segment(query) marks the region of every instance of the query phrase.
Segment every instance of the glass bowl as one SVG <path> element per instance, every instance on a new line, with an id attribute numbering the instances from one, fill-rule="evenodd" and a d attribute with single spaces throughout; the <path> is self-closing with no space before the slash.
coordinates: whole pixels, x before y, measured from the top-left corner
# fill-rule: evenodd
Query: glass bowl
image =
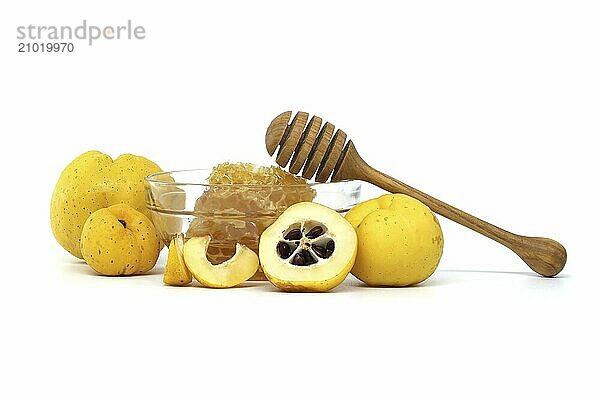
<path id="1" fill-rule="evenodd" d="M 208 251 L 208 258 L 214 263 L 219 263 L 233 256 L 236 242 L 246 245 L 258 254 L 258 243 L 260 235 L 288 206 L 301 201 L 313 201 L 329 207 L 343 214 L 360 201 L 361 185 L 359 181 L 345 181 L 329 183 L 311 183 L 304 185 L 208 184 L 208 178 L 212 169 L 197 169 L 156 173 L 148 176 L 145 180 L 145 193 L 146 205 L 162 242 L 167 246 L 176 234 L 183 233 L 186 238 L 211 234 L 211 241 Z M 260 270 L 252 280 L 261 280 L 265 277 Z"/>

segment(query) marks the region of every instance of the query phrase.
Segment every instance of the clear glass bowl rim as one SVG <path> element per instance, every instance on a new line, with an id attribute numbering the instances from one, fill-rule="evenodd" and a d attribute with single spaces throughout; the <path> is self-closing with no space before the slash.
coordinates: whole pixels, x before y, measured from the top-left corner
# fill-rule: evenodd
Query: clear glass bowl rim
<path id="1" fill-rule="evenodd" d="M 184 173 L 205 172 L 207 177 L 208 177 L 212 169 L 208 168 L 199 168 L 197 169 L 185 169 L 159 172 L 148 175 L 145 179 L 145 182 L 153 185 L 155 184 L 167 186 L 176 186 L 217 187 L 235 187 L 262 188 L 285 187 L 291 188 L 298 187 L 318 187 L 325 186 L 330 188 L 337 185 L 342 185 L 350 183 L 359 183 L 362 181 L 356 180 L 344 180 L 333 182 L 307 182 L 307 184 L 284 185 L 260 184 L 231 184 L 227 183 L 219 184 L 212 184 L 204 182 L 189 182 L 167 181 L 156 179 L 161 176 L 167 176 L 179 173 Z"/>

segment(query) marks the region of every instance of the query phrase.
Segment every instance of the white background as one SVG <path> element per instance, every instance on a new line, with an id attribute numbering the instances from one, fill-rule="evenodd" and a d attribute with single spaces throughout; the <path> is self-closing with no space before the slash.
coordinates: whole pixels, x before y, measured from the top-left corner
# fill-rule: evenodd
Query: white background
<path id="1" fill-rule="evenodd" d="M 2 252 L 0 358 L 0 398 L 310 398 L 598 398 L 598 269 L 598 146 L 592 142 L 600 131 L 600 14 L 597 1 L 518 1 L 320 2 L 236 2 L 58 1 L 3 1 L 0 7 L 0 134 L 2 138 Z M 208 167 L 223 160 L 269 162 L 263 147 L 263 134 L 272 117 L 287 109 L 314 112 L 347 131 L 366 160 L 379 169 L 463 209 L 517 233 L 555 238 L 565 245 L 570 256 L 564 272 L 555 279 L 539 278 L 507 249 L 442 218 L 446 249 L 437 273 L 420 287 L 399 289 L 366 288 L 349 278 L 344 285 L 327 294 L 285 294 L 264 283 L 228 290 L 164 287 L 161 278 L 164 255 L 151 275 L 128 278 L 99 278 L 55 243 L 49 227 L 49 197 L 62 168 L 81 152 L 95 148 L 115 156 L 126 151 L 147 156 L 165 169 Z M 17 25 L 79 25 L 84 18 L 96 25 L 120 25 L 129 19 L 147 29 L 147 39 L 140 41 L 98 41 L 91 47 L 79 41 L 73 54 L 17 54 Z"/>

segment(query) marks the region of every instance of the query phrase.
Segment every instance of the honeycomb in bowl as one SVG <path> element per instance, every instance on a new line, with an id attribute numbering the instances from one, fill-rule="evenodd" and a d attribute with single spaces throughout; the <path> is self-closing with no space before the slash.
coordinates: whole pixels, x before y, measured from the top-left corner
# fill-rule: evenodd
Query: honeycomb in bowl
<path id="1" fill-rule="evenodd" d="M 275 185 L 282 186 L 297 185 L 308 186 L 305 179 L 297 176 L 286 171 L 277 166 L 257 166 L 251 163 L 232 163 L 224 162 L 214 167 L 208 179 L 209 183 L 214 185 L 219 184 L 236 184 L 259 185 Z"/>
<path id="2" fill-rule="evenodd" d="M 309 186 L 305 179 L 298 177 L 275 166 L 267 167 L 246 163 L 222 163 L 213 168 L 208 180 L 210 184 L 196 201 L 195 205 L 194 218 L 186 234 L 187 237 L 211 235 L 212 239 L 208 252 L 208 257 L 212 263 L 219 263 L 233 256 L 236 242 L 246 245 L 258 253 L 258 240 L 261 233 L 290 205 L 300 202 L 313 200 L 316 194 L 315 190 Z M 261 270 L 254 279 L 263 279 Z"/>

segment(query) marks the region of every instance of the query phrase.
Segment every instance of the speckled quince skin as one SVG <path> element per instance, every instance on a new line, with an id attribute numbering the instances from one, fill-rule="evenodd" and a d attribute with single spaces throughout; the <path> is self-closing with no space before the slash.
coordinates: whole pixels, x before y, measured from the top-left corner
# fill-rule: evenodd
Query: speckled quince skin
<path id="1" fill-rule="evenodd" d="M 68 165 L 61 174 L 56 184 L 52 195 L 50 211 L 51 228 L 56 239 L 60 245 L 76 257 L 81 258 L 80 243 L 81 233 L 86 219 L 96 210 L 120 203 L 127 204 L 149 216 L 145 206 L 144 191 L 144 179 L 147 175 L 161 171 L 157 164 L 143 157 L 125 153 L 114 160 L 109 156 L 98 151 L 89 151 L 79 156 Z"/>
<path id="2" fill-rule="evenodd" d="M 358 250 L 356 260 L 351 272 L 357 278 L 371 286 L 408 286 L 418 284 L 432 275 L 439 263 L 442 254 L 444 241 L 440 225 L 434 213 L 423 203 L 411 197 L 400 194 L 389 194 L 360 203 L 347 213 L 346 218 L 355 228 L 358 236 Z"/>
<path id="3" fill-rule="evenodd" d="M 81 251 L 87 264 L 99 274 L 113 276 L 141 274 L 146 272 L 153 268 L 158 258 L 161 246 L 156 230 L 149 218 L 126 204 L 117 204 L 96 211 L 91 214 L 84 224 L 81 239 Z"/>

